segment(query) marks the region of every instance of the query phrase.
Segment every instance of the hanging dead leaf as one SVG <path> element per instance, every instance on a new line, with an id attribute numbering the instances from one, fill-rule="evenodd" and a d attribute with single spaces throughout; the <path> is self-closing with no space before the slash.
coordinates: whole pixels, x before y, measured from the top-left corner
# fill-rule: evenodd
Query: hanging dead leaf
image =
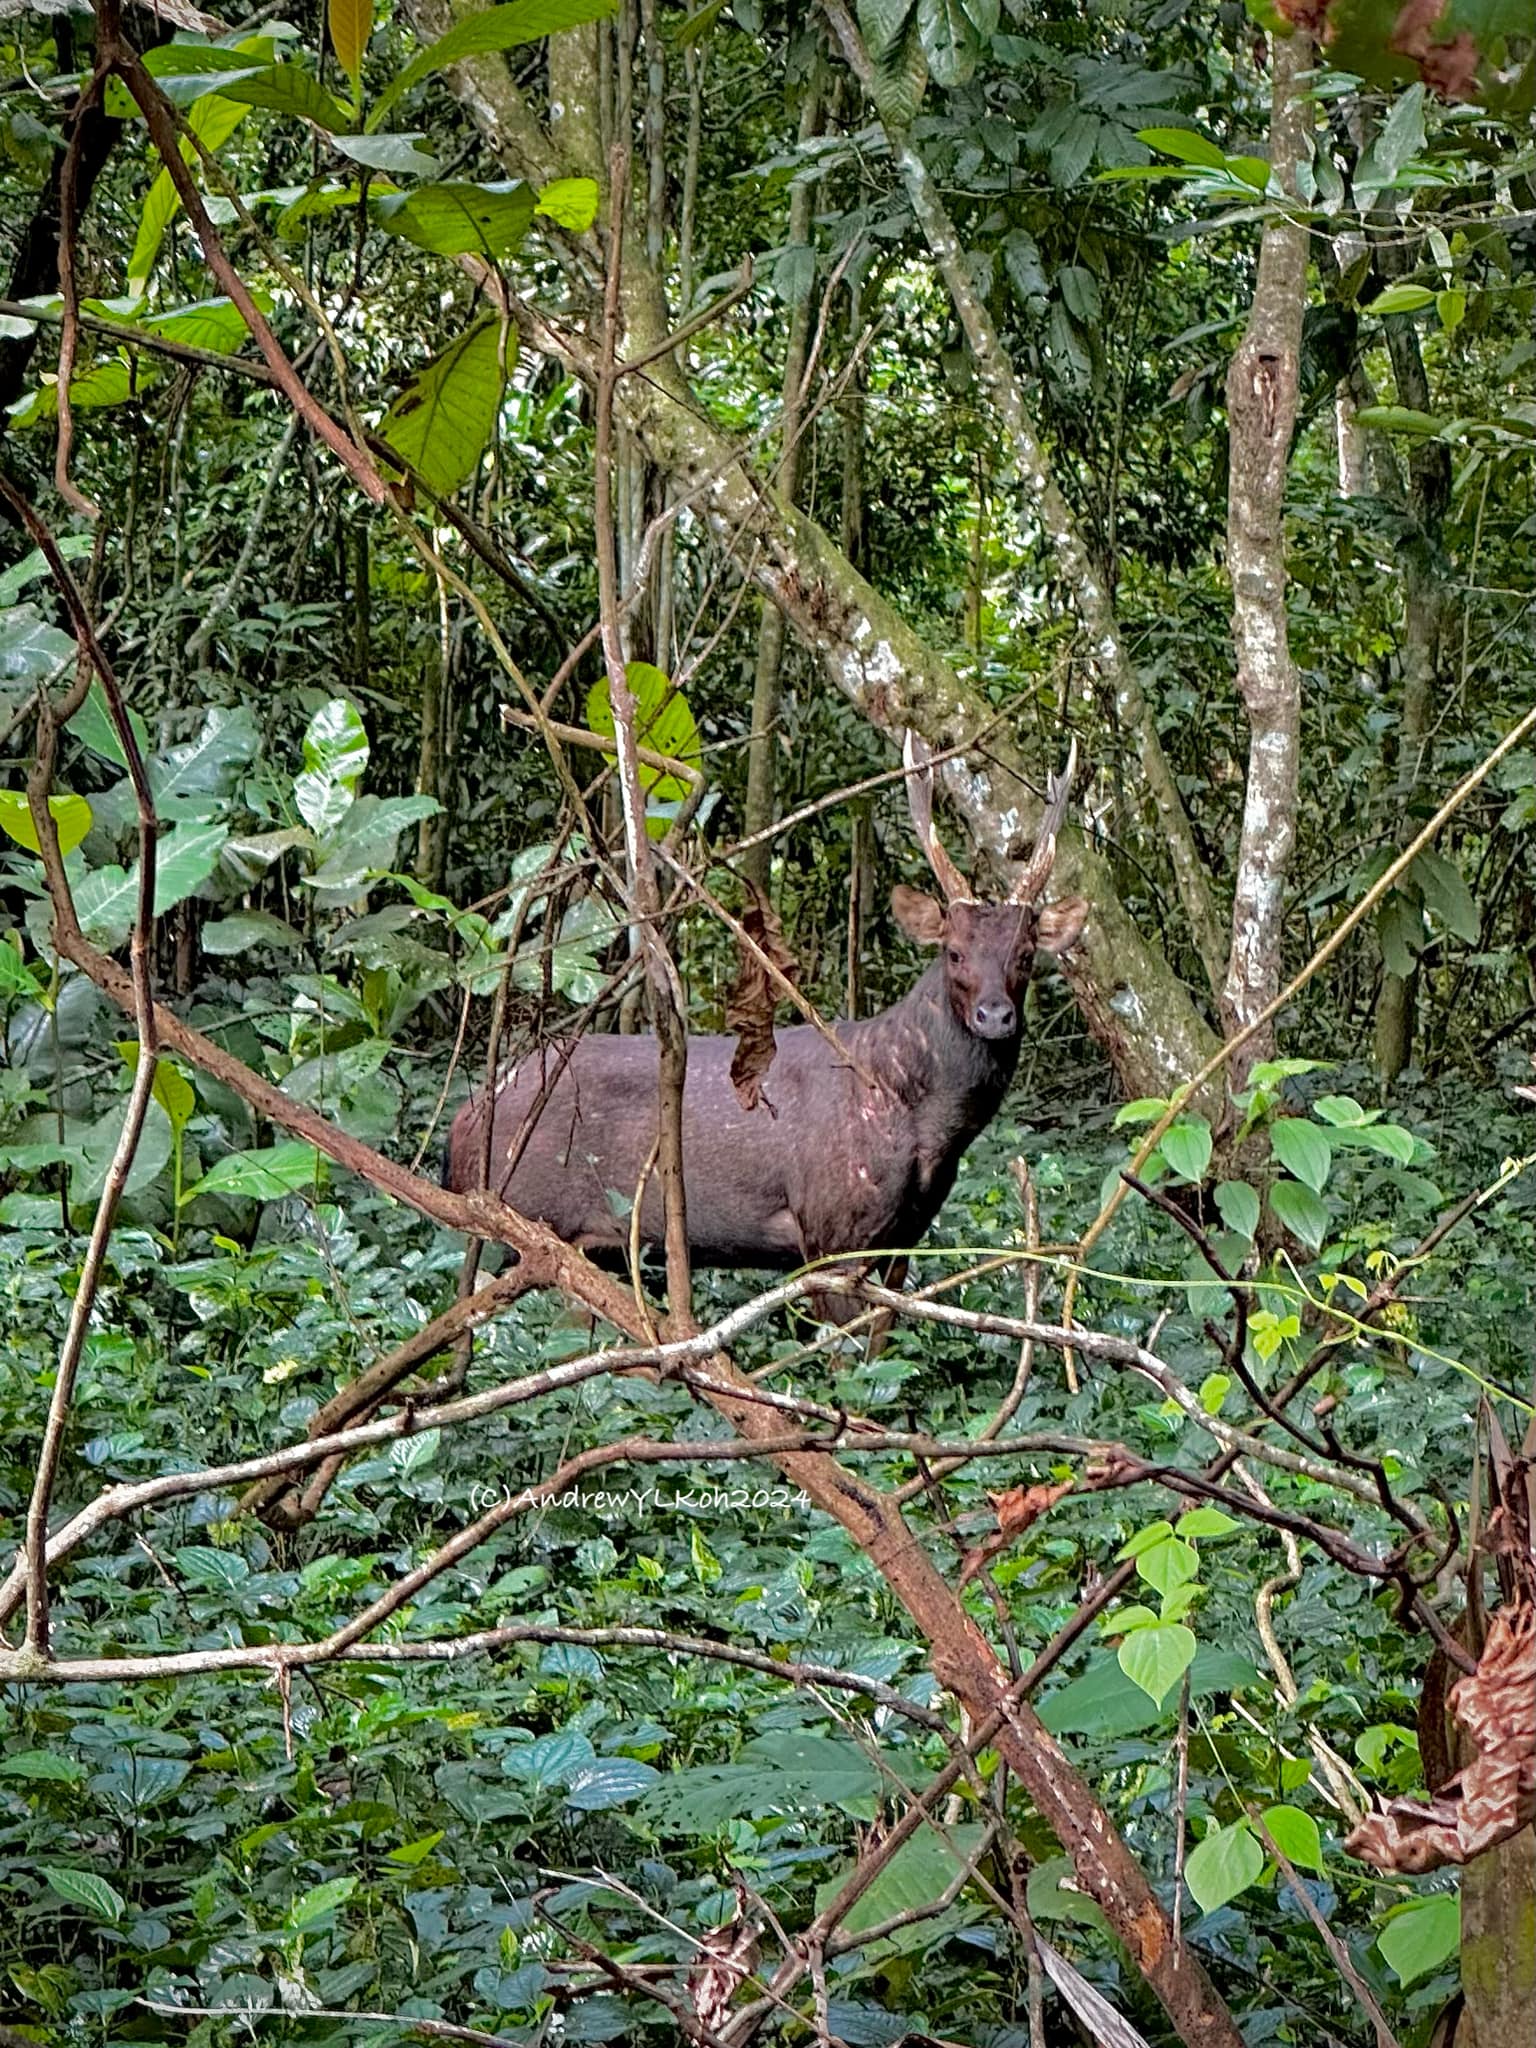
<path id="1" fill-rule="evenodd" d="M 1462 1865 L 1536 1821 L 1536 1605 L 1524 1600 L 1501 1608 L 1492 1621 L 1478 1668 L 1458 1682 L 1449 1695 L 1453 1714 L 1478 1754 L 1429 1801 L 1393 1800 L 1355 1829 L 1345 1843 L 1346 1851 L 1379 1869 L 1418 1873 L 1450 1864 Z"/>
<path id="2" fill-rule="evenodd" d="M 741 1985 L 757 1966 L 761 1928 L 746 1915 L 744 1897 L 738 1888 L 738 1912 L 731 1922 L 707 1933 L 699 1945 L 699 1953 L 687 1980 L 687 1989 L 696 2014 L 706 2034 L 714 2034 L 725 2024 L 733 1998 Z"/>
<path id="3" fill-rule="evenodd" d="M 764 1096 L 762 1083 L 776 1055 L 774 1018 L 780 990 L 764 962 L 769 962 L 786 978 L 792 981 L 798 964 L 784 942 L 780 920 L 761 888 L 748 881 L 749 900 L 741 918 L 742 927 L 756 951 L 742 946 L 739 975 L 727 999 L 726 1018 L 728 1029 L 739 1035 L 730 1070 L 731 1083 L 742 1106 L 750 1112 L 762 1104 L 773 1117 L 774 1105 Z"/>

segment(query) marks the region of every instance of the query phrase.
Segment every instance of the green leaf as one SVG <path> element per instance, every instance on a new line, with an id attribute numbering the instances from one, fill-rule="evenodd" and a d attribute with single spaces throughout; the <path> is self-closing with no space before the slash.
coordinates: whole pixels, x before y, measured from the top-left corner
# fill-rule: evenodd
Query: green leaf
<path id="1" fill-rule="evenodd" d="M 1249 1184 L 1238 1182 L 1222 1182 L 1214 1191 L 1215 1205 L 1225 1225 L 1239 1235 L 1251 1241 L 1255 1234 L 1260 1218 L 1260 1196 Z"/>
<path id="2" fill-rule="evenodd" d="M 1323 1869 L 1321 1838 L 1316 1821 L 1304 1811 L 1289 1805 L 1276 1805 L 1266 1809 L 1263 1814 L 1264 1824 L 1279 1849 L 1293 1865 L 1321 1873 Z"/>
<path id="3" fill-rule="evenodd" d="M 199 934 L 199 943 L 205 953 L 219 957 L 236 955 L 261 947 L 291 949 L 302 945 L 301 934 L 283 920 L 269 912 L 235 912 L 224 919 L 211 921 L 203 925 Z"/>
<path id="4" fill-rule="evenodd" d="M 1419 411 L 1394 405 L 1374 405 L 1360 408 L 1355 416 L 1359 424 L 1384 430 L 1427 436 L 1439 435 L 1445 422 Z"/>
<path id="5" fill-rule="evenodd" d="M 1374 1123 L 1354 1128 L 1347 1128 L 1334 1132 L 1333 1139 L 1334 1145 L 1374 1150 L 1405 1166 L 1412 1161 L 1416 1147 L 1415 1135 L 1400 1126 L 1387 1123 Z"/>
<path id="6" fill-rule="evenodd" d="M 174 1136 L 179 1135 L 195 1110 L 196 1100 L 194 1088 L 171 1061 L 162 1058 L 157 1060 L 155 1077 L 152 1087 L 152 1098 L 165 1112 Z M 136 1074 L 141 1050 L 140 1040 L 117 1041 L 117 1049 L 130 1075 Z"/>
<path id="7" fill-rule="evenodd" d="M 403 177 L 433 178 L 440 170 L 440 161 L 425 144 L 425 136 L 417 132 L 384 135 L 330 136 L 331 144 L 338 154 L 368 169 L 385 174 L 388 178 Z"/>
<path id="8" fill-rule="evenodd" d="M 476 253 L 494 261 L 513 253 L 523 244 L 537 204 L 533 188 L 519 181 L 494 184 L 449 183 L 425 185 L 409 193 L 386 193 L 371 200 L 370 210 L 376 225 L 386 232 L 400 236 L 431 253 L 447 256 Z M 587 184 L 591 181 L 573 180 L 569 184 Z"/>
<path id="9" fill-rule="evenodd" d="M 142 297 L 165 235 L 182 204 L 168 170 L 162 169 L 152 184 L 144 206 L 127 269 L 129 291 L 135 297 Z M 247 115 L 247 106 L 219 93 L 200 98 L 187 115 L 187 127 L 210 153 L 216 153 Z M 190 167 L 197 162 L 197 152 L 192 141 L 184 138 L 180 145 L 183 159 Z"/>
<path id="10" fill-rule="evenodd" d="M 137 911 L 138 884 L 136 871 L 132 874 L 114 863 L 87 873 L 74 890 L 75 907 L 82 929 L 99 946 L 111 951 L 123 943 L 132 927 Z"/>
<path id="11" fill-rule="evenodd" d="M 104 1879 L 91 1872 L 42 1866 L 41 1873 L 49 1884 L 62 1898 L 92 1914 L 100 1922 L 113 1925 L 120 1924 L 126 1913 L 126 1903 L 120 1894 Z"/>
<path id="12" fill-rule="evenodd" d="M 68 1198 L 71 1208 L 96 1204 L 104 1190 L 112 1161 L 127 1120 L 128 1100 L 126 1095 L 86 1130 L 73 1159 Z M 174 1146 L 170 1122 L 162 1107 L 152 1099 L 149 1104 L 123 1192 L 131 1197 L 153 1184 L 169 1163 Z"/>
<path id="13" fill-rule="evenodd" d="M 150 781 L 157 808 L 163 817 L 175 809 L 204 816 L 214 807 L 206 799 L 232 794 L 239 780 L 239 771 L 250 762 L 258 750 L 260 735 L 252 712 L 244 705 L 236 707 L 211 706 L 195 739 L 149 757 Z"/>
<path id="14" fill-rule="evenodd" d="M 1199 1568 L 1198 1556 L 1192 1545 L 1176 1536 L 1171 1536 L 1138 1555 L 1136 1560 L 1138 1576 L 1166 1598 L 1179 1587 L 1191 1582 L 1197 1577 Z"/>
<path id="15" fill-rule="evenodd" d="M 1217 1538 L 1234 1532 L 1242 1526 L 1241 1522 L 1213 1506 L 1202 1506 L 1194 1509 L 1179 1518 L 1177 1528 L 1180 1535 L 1189 1538 Z"/>
<path id="16" fill-rule="evenodd" d="M 1434 289 L 1407 283 L 1397 283 L 1387 287 L 1372 303 L 1360 309 L 1367 315 L 1377 317 L 1416 312 L 1434 303 L 1436 296 Z"/>
<path id="17" fill-rule="evenodd" d="M 1240 155 L 1226 160 L 1227 171 L 1240 183 L 1260 193 L 1267 192 L 1271 167 L 1266 159 L 1256 156 Z"/>
<path id="18" fill-rule="evenodd" d="M 1332 1162 L 1332 1151 L 1326 1132 L 1305 1118 L 1283 1117 L 1272 1123 L 1270 1134 L 1273 1151 L 1286 1170 L 1319 1195 L 1326 1185 Z"/>
<path id="19" fill-rule="evenodd" d="M 387 1852 L 386 1861 L 392 1865 L 408 1868 L 415 1868 L 425 1861 L 444 1838 L 445 1830 L 438 1829 L 419 1839 L 396 1847 Z"/>
<path id="20" fill-rule="evenodd" d="M 301 1895 L 290 1908 L 286 1922 L 290 1929 L 297 1930 L 313 1924 L 329 1915 L 338 1906 L 350 1898 L 357 1889 L 359 1879 L 354 1875 L 333 1879 L 312 1888 Z"/>
<path id="21" fill-rule="evenodd" d="M 1202 1411 L 1209 1415 L 1219 1414 L 1232 1384 L 1231 1376 L 1219 1373 L 1207 1375 L 1198 1389 L 1198 1399 Z"/>
<path id="22" fill-rule="evenodd" d="M 1158 1725 L 1161 1715 L 1144 1690 L 1132 1684 L 1115 1657 L 1105 1652 L 1096 1657 L 1085 1672 L 1042 1700 L 1040 1711 L 1043 1722 L 1054 1735 L 1083 1735 L 1094 1740 L 1112 1740 Z M 1190 1691 L 1192 1700 L 1259 1686 L 1265 1682 L 1252 1664 L 1237 1655 L 1208 1645 L 1200 1649 L 1190 1670 Z"/>
<path id="23" fill-rule="evenodd" d="M 981 1828 L 973 1823 L 947 1828 L 942 1836 L 925 1828 L 901 1845 L 839 1923 L 850 1935 L 860 1934 L 902 1913 L 921 1914 L 954 1885 L 981 1842 Z M 814 1910 L 820 1914 L 838 1894 L 855 1868 L 851 1861 L 824 1881 L 815 1891 Z M 932 1927 L 918 1923 L 893 1937 L 899 1947 L 909 1942 L 926 1947 L 933 1937 Z"/>
<path id="24" fill-rule="evenodd" d="M 1265 1854 L 1248 1820 L 1211 1831 L 1191 1849 L 1185 1865 L 1185 1879 L 1191 1894 L 1204 1913 L 1213 1912 L 1259 1880 L 1264 1868 Z"/>
<path id="25" fill-rule="evenodd" d="M 347 698 L 329 700 L 312 716 L 303 741 L 304 770 L 294 780 L 295 803 L 309 828 L 322 838 L 337 828 L 353 801 L 355 791 L 368 763 L 370 747 L 362 716 Z"/>
<path id="26" fill-rule="evenodd" d="M 91 829 L 94 818 L 90 804 L 81 796 L 65 793 L 48 797 L 48 807 L 55 824 L 62 853 L 66 856 L 79 846 Z M 26 793 L 0 790 L 0 829 L 14 842 L 33 854 L 40 856 L 41 848 Z"/>
<path id="27" fill-rule="evenodd" d="M 195 1185 L 183 1191 L 184 1204 L 198 1194 L 216 1193 L 266 1201 L 275 1200 L 296 1192 L 312 1190 L 324 1174 L 324 1161 L 315 1147 L 301 1141 L 287 1141 L 276 1145 L 226 1155 Z"/>
<path id="28" fill-rule="evenodd" d="M 35 1781 L 77 1784 L 83 1775 L 80 1769 L 70 1758 L 49 1750 L 32 1750 L 15 1753 L 0 1759 L 0 1774 Z"/>
<path id="29" fill-rule="evenodd" d="M 1131 1560 L 1164 1541 L 1173 1533 L 1173 1524 L 1165 1519 L 1158 1519 L 1134 1533 L 1122 1546 L 1116 1554 L 1118 1560 Z"/>
<path id="30" fill-rule="evenodd" d="M 1184 163 L 1220 170 L 1225 169 L 1227 160 L 1219 147 L 1194 131 L 1173 127 L 1151 127 L 1136 131 L 1137 139 L 1149 147 Z"/>
<path id="31" fill-rule="evenodd" d="M 378 123 L 399 98 L 422 80 L 466 56 L 508 50 L 576 26 L 607 18 L 617 11 L 617 0 L 511 0 L 511 4 L 496 6 L 464 18 L 418 55 L 386 86 L 374 104 L 370 125 Z"/>
<path id="32" fill-rule="evenodd" d="M 574 177 L 555 180 L 541 187 L 534 213 L 552 219 L 558 225 L 573 232 L 585 232 L 594 225 L 599 202 L 599 189 L 596 181 L 589 178 Z"/>
<path id="33" fill-rule="evenodd" d="M 353 126 L 352 117 L 311 74 L 295 63 L 277 63 L 258 72 L 222 83 L 219 89 L 222 99 L 301 119 L 332 136 L 348 131 Z"/>
<path id="34" fill-rule="evenodd" d="M 99 677 L 94 679 L 84 702 L 69 723 L 68 729 L 75 738 L 92 751 L 122 769 L 127 769 L 127 758 L 108 708 Z M 130 709 L 128 713 L 129 723 L 143 759 L 147 759 L 150 752 L 149 734 L 143 718 Z"/>
<path id="35" fill-rule="evenodd" d="M 250 339 L 250 332 L 239 309 L 228 298 L 215 297 L 139 318 L 133 325 L 137 330 L 214 353 L 233 354 Z M 264 314 L 272 311 L 271 293 L 258 289 L 250 295 Z"/>
<path id="36" fill-rule="evenodd" d="M 1368 1112 L 1353 1098 L 1337 1095 L 1325 1095 L 1316 1099 L 1312 1105 L 1312 1114 L 1330 1126 L 1338 1128 L 1360 1127 L 1374 1121 L 1379 1112 Z"/>
<path id="37" fill-rule="evenodd" d="M 71 406 L 76 411 L 107 409 L 122 404 L 134 393 L 134 381 L 127 362 L 114 357 L 97 363 L 72 377 L 70 385 Z M 58 413 L 58 393 L 56 381 L 48 381 L 39 386 L 24 405 L 11 415 L 11 424 L 17 428 L 26 428 L 55 419 Z M 142 365 L 137 385 L 142 389 L 148 373 Z"/>
<path id="38" fill-rule="evenodd" d="M 1404 1987 L 1435 1970 L 1457 1953 L 1461 1942 L 1460 1899 L 1455 1893 L 1443 1893 L 1416 1900 L 1391 1914 L 1377 1938 L 1377 1948 Z"/>
<path id="39" fill-rule="evenodd" d="M 1159 1706 L 1190 1666 L 1197 1647 L 1194 1633 L 1181 1623 L 1172 1622 L 1138 1630 L 1127 1636 L 1118 1648 L 1117 1659 L 1123 1672 Z"/>
<path id="40" fill-rule="evenodd" d="M 1435 851 L 1425 850 L 1415 857 L 1409 872 L 1419 884 L 1428 907 L 1451 934 L 1469 944 L 1476 944 L 1480 929 L 1480 915 L 1462 874 L 1452 861 Z"/>
<path id="41" fill-rule="evenodd" d="M 566 1803 L 580 1812 L 601 1812 L 627 1805 L 647 1792 L 660 1781 L 662 1774 L 651 1765 L 628 1758 L 622 1757 L 595 1761 L 574 1771 L 566 1782 Z"/>
<path id="42" fill-rule="evenodd" d="M 448 495 L 472 476 L 492 438 L 507 376 L 516 359 L 516 335 L 496 319 L 486 319 L 468 330 L 412 379 L 384 416 L 380 431 L 388 446 L 439 495 Z"/>
<path id="43" fill-rule="evenodd" d="M 1435 301 L 1438 318 L 1443 329 L 1448 333 L 1453 332 L 1461 325 L 1466 313 L 1467 295 L 1463 289 L 1454 288 L 1441 290 L 1437 293 Z"/>
<path id="44" fill-rule="evenodd" d="M 180 823 L 160 843 L 156 851 L 154 916 L 162 916 L 173 906 L 194 893 L 213 872 L 229 833 L 225 824 Z"/>
<path id="45" fill-rule="evenodd" d="M 17 996 L 30 1000 L 39 997 L 41 984 L 37 975 L 23 960 L 20 935 L 14 931 L 0 937 L 0 995 Z"/>
<path id="46" fill-rule="evenodd" d="M 917 0 L 917 22 L 924 55 L 935 83 L 946 89 L 965 85 L 973 75 L 982 44 L 960 0 Z"/>
<path id="47" fill-rule="evenodd" d="M 684 695 L 661 670 L 646 662 L 629 662 L 625 674 L 636 701 L 634 724 L 637 744 L 692 766 L 702 761 L 701 746 L 697 725 Z M 660 802 L 681 802 L 689 793 L 689 785 L 679 777 L 643 761 L 638 772 L 646 790 Z M 589 691 L 586 706 L 587 723 L 591 731 L 611 737 L 616 733 L 606 673 Z"/>
<path id="48" fill-rule="evenodd" d="M 355 97 L 360 91 L 362 64 L 373 30 L 373 0 L 328 0 L 328 23 L 332 47 L 342 68 L 352 83 Z"/>
<path id="49" fill-rule="evenodd" d="M 1154 1122 L 1168 1108 L 1167 1098 L 1137 1098 L 1124 1105 L 1116 1112 L 1113 1122 L 1113 1129 L 1127 1125 Z"/>
<path id="50" fill-rule="evenodd" d="M 1319 1250 L 1327 1234 L 1330 1218 L 1326 1206 L 1313 1190 L 1294 1180 L 1283 1180 L 1276 1183 L 1269 1192 L 1269 1207 L 1282 1225 L 1311 1249 Z"/>
<path id="51" fill-rule="evenodd" d="M 858 17 L 871 57 L 873 70 L 872 95 L 880 115 L 898 129 L 906 128 L 914 119 L 927 84 L 928 70 L 914 0 L 859 0 Z"/>
<path id="52" fill-rule="evenodd" d="M 17 605 L 23 591 L 33 583 L 51 575 L 48 561 L 40 549 L 32 549 L 18 561 L 0 573 L 0 629 L 6 624 L 4 614 Z M 93 552 L 91 537 L 85 534 L 70 534 L 57 536 L 57 545 L 60 553 L 66 561 L 76 560 Z M 0 664 L 0 677 L 6 672 Z"/>
<path id="53" fill-rule="evenodd" d="M 1171 1170 L 1187 1181 L 1200 1183 L 1209 1165 L 1212 1151 L 1212 1132 L 1207 1120 L 1200 1117 L 1181 1117 L 1173 1123 L 1160 1142 L 1160 1150 Z"/>

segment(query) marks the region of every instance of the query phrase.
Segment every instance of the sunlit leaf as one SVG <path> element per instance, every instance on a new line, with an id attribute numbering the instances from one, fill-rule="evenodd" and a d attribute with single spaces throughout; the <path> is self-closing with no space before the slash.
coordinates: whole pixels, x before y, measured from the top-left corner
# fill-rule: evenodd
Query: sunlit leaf
<path id="1" fill-rule="evenodd" d="M 379 432 L 390 448 L 435 491 L 446 496 L 465 482 L 474 472 L 489 445 L 500 408 L 506 377 L 516 360 L 516 334 L 493 318 L 471 327 L 409 382 L 384 416 Z"/>

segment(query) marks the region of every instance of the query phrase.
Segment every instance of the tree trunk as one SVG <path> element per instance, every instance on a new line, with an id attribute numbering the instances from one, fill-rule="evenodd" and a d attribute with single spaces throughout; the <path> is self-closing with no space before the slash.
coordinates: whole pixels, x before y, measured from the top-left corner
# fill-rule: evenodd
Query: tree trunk
<path id="1" fill-rule="evenodd" d="M 700 509 L 719 541 L 777 603 L 836 689 L 896 744 L 909 724 L 939 746 L 964 742 L 993 724 L 991 709 L 861 576 L 821 528 L 766 488 L 694 399 L 676 360 L 665 354 L 619 384 L 618 407 L 658 468 L 678 486 L 701 492 Z M 1114 1064 L 1121 1084 L 1132 1095 L 1164 1095 L 1204 1063 L 1215 1046 L 1212 1034 L 1162 951 L 1147 945 L 1116 895 L 1107 866 L 1074 829 L 1062 832 L 1051 884 L 1052 894 L 1080 893 L 1093 905 L 1088 927 L 1063 969 L 1090 1028 Z M 992 733 L 985 754 L 947 764 L 942 772 L 953 803 L 977 850 L 1010 867 L 1029 840 L 1043 807 L 1007 734 Z M 581 160 L 557 156 L 520 95 L 503 56 L 485 54 L 450 67 L 449 82 L 512 174 L 537 182 L 581 168 Z M 632 357 L 663 346 L 667 329 L 659 283 L 632 244 L 624 279 L 625 353 Z M 527 336 L 530 346 L 559 349 L 567 368 L 590 384 L 596 377 L 596 353 L 575 334 L 556 339 L 542 326 Z M 445 0 L 412 0 L 414 16 L 426 38 L 442 33 L 454 18 Z M 550 58 L 563 49 L 563 73 L 575 69 L 569 51 L 586 33 L 575 31 L 552 40 Z M 585 243 L 571 250 L 572 267 L 595 279 L 594 257 Z M 561 94 L 581 91 L 562 74 Z"/>
<path id="2" fill-rule="evenodd" d="M 1288 639 L 1284 529 L 1285 483 L 1297 408 L 1307 260 L 1307 229 L 1281 217 L 1264 229 L 1248 327 L 1230 367 L 1227 383 L 1230 446 L 1228 549 L 1239 688 L 1248 713 L 1250 748 L 1229 961 L 1220 1007 L 1229 1034 L 1248 1029 L 1281 987 L 1285 880 L 1294 846 L 1300 749 L 1300 686 Z M 1272 104 L 1269 160 L 1285 191 L 1295 196 L 1297 163 L 1305 148 L 1312 106 L 1300 96 L 1297 81 L 1311 61 L 1312 39 L 1300 31 L 1271 37 Z M 1232 1065 L 1233 1086 L 1241 1087 L 1251 1065 L 1273 1053 L 1273 1023 L 1257 1029 Z"/>
<path id="3" fill-rule="evenodd" d="M 975 282 L 962 245 L 922 157 L 908 134 L 881 120 L 914 213 L 946 285 L 981 380 L 991 396 L 1007 435 L 1021 486 L 1052 545 L 1060 573 L 1077 609 L 1089 643 L 1089 663 L 1112 691 L 1122 727 L 1134 737 L 1144 783 L 1157 813 L 1191 936 L 1215 996 L 1219 992 L 1227 951 L 1210 885 L 1208 864 L 1200 853 L 1137 672 L 1124 647 L 1108 587 L 1092 563 L 1073 514 L 1059 488 L 1018 377 Z M 853 71 L 872 98 L 873 67 L 844 0 L 823 0 L 823 7 Z"/>
<path id="4" fill-rule="evenodd" d="M 785 635 L 784 614 L 767 596 L 762 603 L 753 690 L 743 836 L 750 838 L 771 826 L 774 816 L 781 668 Z M 782 385 L 780 448 L 776 487 L 786 503 L 795 503 L 801 462 L 802 388 L 805 374 L 813 295 L 809 288 L 790 311 Z M 791 189 L 788 244 L 791 249 L 806 248 L 811 242 L 813 186 L 804 182 Z M 820 133 L 821 106 L 819 66 L 808 80 L 798 135 L 803 145 Z M 742 873 L 766 893 L 771 876 L 772 842 L 766 839 L 744 854 Z"/>

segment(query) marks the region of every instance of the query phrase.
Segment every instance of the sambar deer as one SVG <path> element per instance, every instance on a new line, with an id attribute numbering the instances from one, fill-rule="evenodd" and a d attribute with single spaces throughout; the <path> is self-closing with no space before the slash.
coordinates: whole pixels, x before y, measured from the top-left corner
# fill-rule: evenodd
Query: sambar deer
<path id="1" fill-rule="evenodd" d="M 946 902 L 899 884 L 891 897 L 896 920 L 914 941 L 939 948 L 937 959 L 902 999 L 872 1019 L 833 1025 L 837 1050 L 813 1025 L 782 1030 L 757 1108 L 744 1109 L 729 1079 L 736 1039 L 727 1035 L 689 1036 L 683 1112 L 684 1189 L 689 1248 L 696 1266 L 786 1270 L 832 1255 L 895 1251 L 916 1246 L 943 1204 L 966 1148 L 998 1112 L 1014 1072 L 1021 1042 L 1021 1004 L 1039 947 L 1060 955 L 1078 938 L 1089 910 L 1082 898 L 1042 903 L 1070 788 L 1075 749 L 1052 787 L 1038 840 L 1006 903 L 983 904 L 941 844 L 933 822 L 931 756 L 909 733 L 905 752 L 912 822 Z M 530 1055 L 503 1075 L 494 1091 L 490 1153 L 492 1189 L 519 1211 L 609 1264 L 630 1242 L 628 1211 L 643 1183 L 640 1236 L 648 1247 L 663 1241 L 663 1202 L 651 1162 L 658 1132 L 658 1048 L 651 1035 L 592 1035 Z M 486 1107 L 483 1093 L 460 1108 L 450 1132 L 446 1183 L 458 1192 L 481 1184 Z"/>

